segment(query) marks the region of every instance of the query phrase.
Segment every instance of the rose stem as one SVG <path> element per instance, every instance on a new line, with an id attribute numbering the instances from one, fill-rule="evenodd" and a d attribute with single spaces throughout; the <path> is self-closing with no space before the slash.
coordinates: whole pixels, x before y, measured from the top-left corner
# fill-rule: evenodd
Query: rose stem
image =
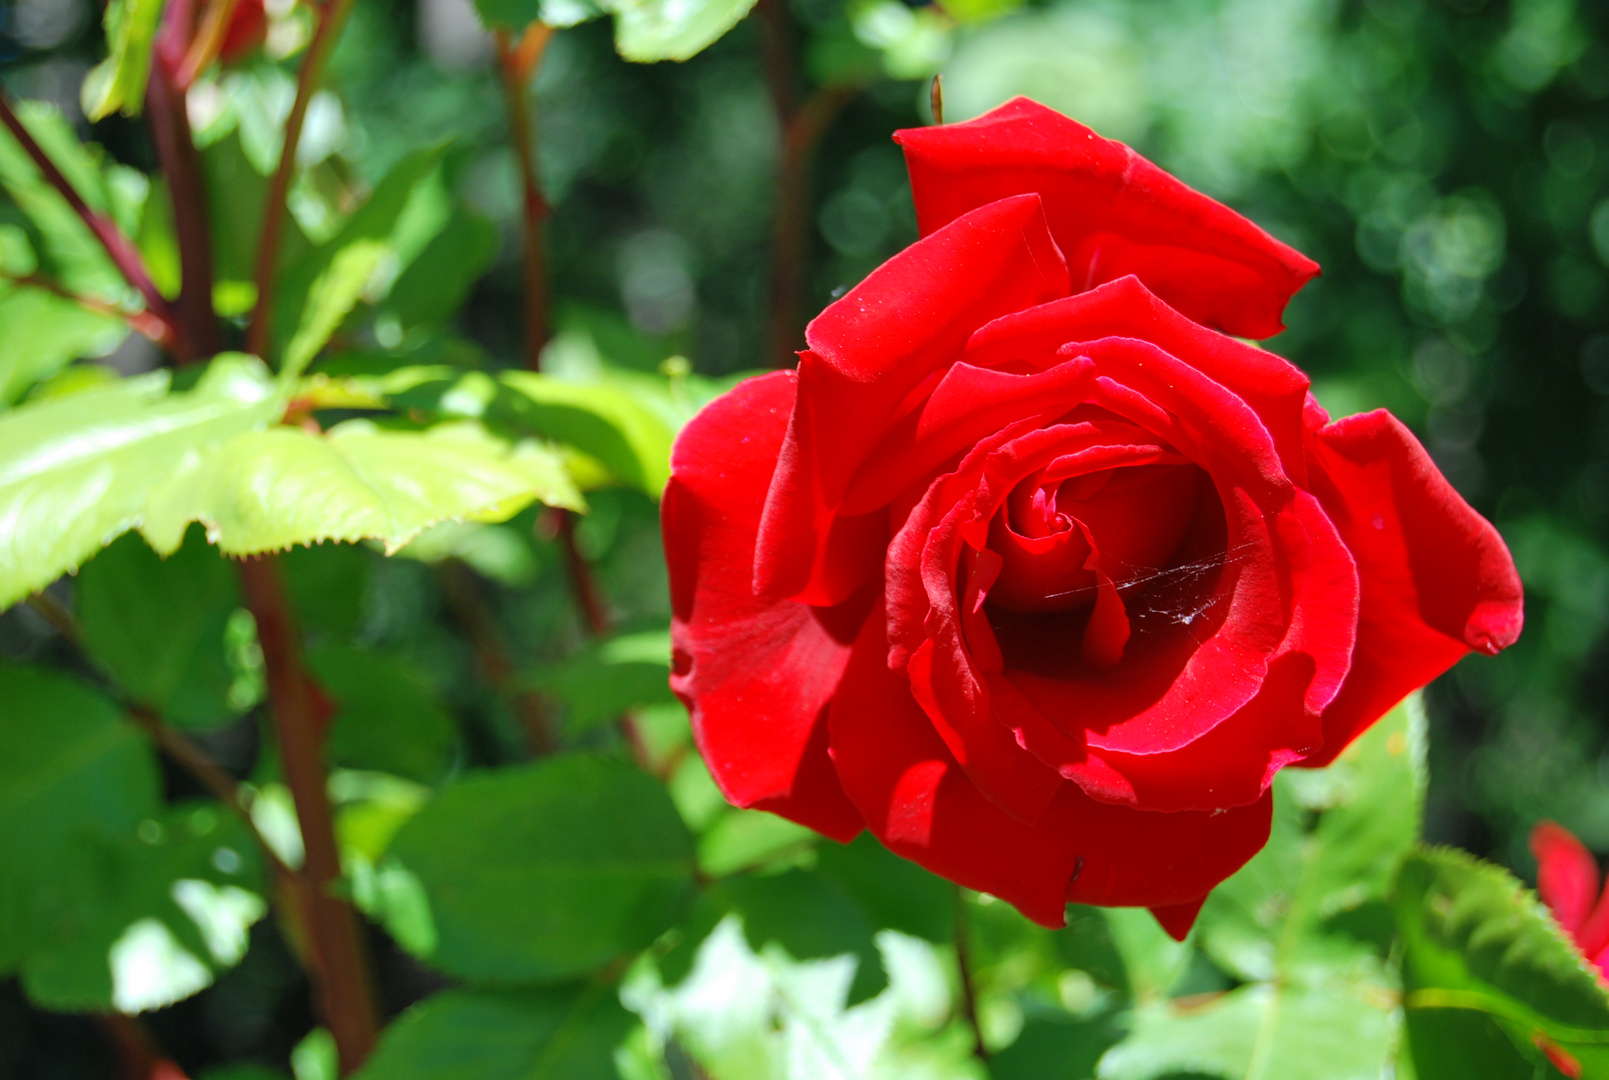
<path id="1" fill-rule="evenodd" d="M 538 177 L 528 91 L 553 35 L 553 28 L 537 21 L 527 28 L 516 47 L 502 30 L 496 33 L 495 42 L 511 137 L 521 175 L 522 189 L 522 231 L 524 330 L 524 364 L 529 371 L 540 371 L 541 355 L 549 337 L 547 290 L 543 227 L 549 209 L 542 195 Z"/>
<path id="2" fill-rule="evenodd" d="M 270 342 L 278 248 L 282 235 L 289 186 L 294 175 L 297 151 L 307 110 L 354 0 L 327 0 L 318 11 L 317 26 L 299 72 L 296 94 L 286 123 L 280 156 L 265 199 L 262 228 L 257 249 L 254 273 L 257 296 L 245 338 L 244 351 L 264 358 Z"/>
<path id="3" fill-rule="evenodd" d="M 437 574 L 445 600 L 470 643 L 482 676 L 497 694 L 502 697 L 516 717 L 532 755 L 540 756 L 553 752 L 558 746 L 551 717 L 543 700 L 535 691 L 517 686 L 514 681 L 514 669 L 493 618 L 482 596 L 479 583 L 473 571 L 459 559 L 448 559 L 438 565 Z"/>
<path id="4" fill-rule="evenodd" d="M 238 0 L 211 0 L 203 17 L 199 28 L 176 71 L 174 81 L 179 90 L 186 91 L 199 75 L 217 56 L 224 40 Z"/>
<path id="5" fill-rule="evenodd" d="M 509 125 L 523 185 L 522 214 L 524 336 L 524 367 L 533 372 L 541 371 L 541 354 L 549 338 L 547 278 L 544 250 L 543 224 L 550 211 L 542 195 L 537 171 L 536 140 L 528 104 L 529 85 L 539 68 L 554 30 L 540 22 L 529 26 L 516 46 L 504 32 L 497 32 L 495 39 Z M 575 533 L 576 514 L 557 507 L 551 512 L 555 535 L 563 549 L 573 595 L 588 633 L 597 638 L 607 635 L 611 624 L 591 567 L 577 545 Z M 629 716 L 621 718 L 620 727 L 640 764 L 646 763 L 646 755 L 634 723 Z"/>
<path id="6" fill-rule="evenodd" d="M 189 5 L 179 4 L 170 7 L 153 51 L 146 101 L 151 131 L 161 171 L 167 180 L 180 259 L 181 281 L 175 312 L 184 328 L 173 354 L 181 365 L 208 358 L 221 351 L 222 343 L 212 299 L 213 276 L 210 231 L 202 169 L 189 124 L 184 92 L 178 87 L 173 70 L 182 62 L 186 43 L 183 22 Z"/>
<path id="7" fill-rule="evenodd" d="M 354 1073 L 374 1047 L 378 1025 L 366 949 L 353 908 L 336 893 L 342 874 L 323 762 L 323 738 L 328 712 L 302 662 L 300 637 L 283 586 L 276 558 L 270 553 L 241 560 L 238 566 L 247 605 L 256 620 L 265 664 L 269 698 L 284 776 L 293 797 L 304 846 L 307 887 L 306 927 L 319 962 L 311 974 L 318 1010 L 335 1040 L 342 1077 Z"/>
<path id="8" fill-rule="evenodd" d="M 955 886 L 955 923 L 954 942 L 961 995 L 962 1013 L 974 1032 L 974 1055 L 987 1066 L 989 1055 L 985 1046 L 978 1018 L 972 968 L 970 960 L 969 923 L 967 916 L 965 889 Z"/>
<path id="9" fill-rule="evenodd" d="M 791 30 L 784 0 L 758 0 L 765 76 L 782 139 L 772 240 L 771 292 L 765 359 L 772 367 L 783 368 L 794 365 L 796 350 L 802 346 L 802 316 L 805 267 L 809 252 L 813 157 L 821 137 L 845 105 L 860 91 L 858 85 L 830 83 L 818 88 L 799 106 Z"/>
<path id="10" fill-rule="evenodd" d="M 17 116 L 5 91 L 0 87 L 0 121 L 29 156 L 44 178 L 62 197 L 93 234 L 122 276 L 143 298 L 147 311 L 167 327 L 167 338 L 171 342 L 179 336 L 170 305 L 154 284 L 137 249 L 110 218 L 92 210 L 35 140 Z"/>

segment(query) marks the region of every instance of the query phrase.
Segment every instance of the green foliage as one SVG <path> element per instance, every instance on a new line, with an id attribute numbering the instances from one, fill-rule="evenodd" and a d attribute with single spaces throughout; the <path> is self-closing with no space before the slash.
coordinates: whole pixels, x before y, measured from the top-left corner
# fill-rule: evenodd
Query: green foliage
<path id="1" fill-rule="evenodd" d="M 616 46 L 622 56 L 633 61 L 687 60 L 709 46 L 739 22 L 754 5 L 755 0 L 704 0 L 691 4 L 667 0 L 599 0 L 602 5 L 615 16 Z"/>
<path id="2" fill-rule="evenodd" d="M 110 383 L 78 394 L 24 406 L 0 415 L 0 543 L 0 607 L 7 606 L 75 568 L 112 537 L 140 525 L 160 552 L 175 550 L 191 517 L 175 516 L 158 501 L 172 498 L 171 481 L 183 463 L 195 462 L 229 438 L 268 423 L 283 407 L 267 374 L 254 359 L 227 356 L 213 363 L 193 391 L 169 394 L 167 372 Z"/>
<path id="3" fill-rule="evenodd" d="M 0 186 L 26 217 L 24 226 L 37 257 L 40 271 L 68 291 L 117 303 L 138 303 L 138 299 L 119 274 L 93 233 L 43 175 L 8 131 L 0 130 Z M 150 186 L 144 175 L 124 166 L 103 163 L 97 146 L 81 144 L 71 126 L 54 107 L 38 102 L 21 102 L 16 109 L 19 119 L 83 200 L 94 211 L 111 216 L 126 232 L 135 232 Z"/>
<path id="4" fill-rule="evenodd" d="M 412 1009 L 389 1028 L 374 1056 L 357 1077 L 365 1080 L 616 1080 L 615 1050 L 634 1021 L 606 986 L 588 986 L 514 991 L 456 990 L 439 993 Z"/>
<path id="5" fill-rule="evenodd" d="M 0 283 L 0 408 L 13 404 L 33 385 L 80 356 L 99 356 L 111 350 L 128 335 L 127 329 L 120 319 L 89 311 L 72 301 L 38 288 L 16 288 Z"/>
<path id="6" fill-rule="evenodd" d="M 566 729 L 571 737 L 616 718 L 629 709 L 647 705 L 672 704 L 676 700 L 668 688 L 670 646 L 668 633 L 653 631 L 621 635 L 581 650 L 559 663 L 542 669 L 530 675 L 530 684 L 567 706 Z"/>
<path id="7" fill-rule="evenodd" d="M 440 938 L 428 960 L 451 974 L 492 983 L 554 982 L 582 975 L 615 958 L 644 947 L 672 923 L 689 898 L 693 870 L 692 843 L 663 788 L 646 775 L 622 763 L 584 755 L 566 755 L 529 766 L 464 778 L 446 790 L 398 833 L 392 851 L 425 886 Z"/>
<path id="8" fill-rule="evenodd" d="M 435 699 L 426 685 L 399 659 L 342 643 L 329 642 L 310 650 L 306 660 L 321 689 L 334 701 L 336 707 L 325 752 L 332 765 L 378 771 L 426 783 L 437 781 L 447 769 L 456 734 L 456 723 Z"/>
<path id="9" fill-rule="evenodd" d="M 104 13 L 106 37 L 110 46 L 110 55 L 85 76 L 81 93 L 83 111 L 92 120 L 100 120 L 118 110 L 129 116 L 138 116 L 142 109 L 152 60 L 152 45 L 167 0 L 111 0 Z"/>
<path id="10" fill-rule="evenodd" d="M 619 479 L 657 497 L 669 478 L 669 451 L 676 431 L 627 391 L 615 385 L 574 383 L 525 372 L 505 372 L 500 381 L 514 393 L 498 402 L 506 405 L 514 422 L 575 447 L 597 459 Z"/>
<path id="11" fill-rule="evenodd" d="M 152 707 L 171 722 L 184 726 L 201 726 L 228 719 L 238 712 L 229 699 L 235 676 L 228 661 L 226 629 L 240 602 L 235 571 L 194 530 L 184 545 L 163 560 L 138 537 L 126 534 L 95 557 L 79 574 L 73 598 L 85 648 L 132 697 Z"/>
<path id="12" fill-rule="evenodd" d="M 1470 1070 L 1459 1074 L 1478 1077 L 1512 1075 L 1500 1064 L 1514 1055 L 1498 1053 L 1473 1061 L 1469 1048 L 1497 1044 L 1492 1029 L 1504 1031 L 1523 1057 L 1542 1063 L 1541 1047 L 1550 1043 L 1578 1061 L 1585 1077 L 1609 1077 L 1609 996 L 1600 978 L 1534 897 L 1507 873 L 1452 849 L 1419 850 L 1404 862 L 1397 883 L 1395 902 L 1404 951 L 1403 972 L 1410 1039 L 1417 1076 L 1430 1080 L 1454 1076 L 1453 1068 Z"/>
<path id="13" fill-rule="evenodd" d="M 438 426 L 424 431 L 387 430 L 365 420 L 352 420 L 320 434 L 282 425 L 238 436 L 204 457 L 194 456 L 154 495 L 144 533 L 160 551 L 174 544 L 188 521 L 205 521 L 210 539 L 229 555 L 244 555 L 325 541 L 378 540 L 393 552 L 429 526 L 445 520 L 503 521 L 534 500 L 577 509 L 583 506 L 556 452 L 534 443 L 509 444 L 471 423 Z"/>

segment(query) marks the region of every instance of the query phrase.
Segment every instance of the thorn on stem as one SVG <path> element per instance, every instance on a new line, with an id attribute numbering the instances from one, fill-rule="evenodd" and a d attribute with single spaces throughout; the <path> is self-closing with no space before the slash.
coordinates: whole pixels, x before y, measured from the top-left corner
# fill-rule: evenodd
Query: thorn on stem
<path id="1" fill-rule="evenodd" d="M 942 74 L 935 74 L 930 85 L 930 106 L 933 125 L 944 125 L 943 112 L 943 97 Z"/>

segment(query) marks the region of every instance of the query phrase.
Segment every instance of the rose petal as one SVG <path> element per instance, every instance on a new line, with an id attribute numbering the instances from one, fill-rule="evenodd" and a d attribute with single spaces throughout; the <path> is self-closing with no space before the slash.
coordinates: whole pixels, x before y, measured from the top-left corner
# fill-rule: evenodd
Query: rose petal
<path id="1" fill-rule="evenodd" d="M 1273 440 L 1288 476 L 1305 483 L 1305 459 L 1303 413 L 1310 383 L 1306 375 L 1281 357 L 1205 328 L 1170 307 L 1134 276 L 1126 276 L 1086 292 L 1006 315 L 979 329 L 969 340 L 963 360 L 987 368 L 1009 363 L 1047 364 L 1066 345 L 1113 337 L 1145 340 L 1197 370 L 1244 401 L 1256 413 Z"/>
<path id="2" fill-rule="evenodd" d="M 1573 834 L 1553 822 L 1543 821 L 1534 828 L 1530 837 L 1530 848 L 1538 863 L 1538 892 L 1562 928 L 1573 937 L 1578 934 L 1598 898 L 1599 872 L 1596 860 Z"/>
<path id="3" fill-rule="evenodd" d="M 769 810 L 846 842 L 861 830 L 861 820 L 844 795 L 826 753 L 825 708 L 837 687 L 858 622 L 854 612 L 816 610 L 794 602 L 757 599 L 752 592 L 754 549 L 761 507 L 794 396 L 795 375 L 783 371 L 749 380 L 707 407 L 681 433 L 672 453 L 672 474 L 661 508 L 672 596 L 673 688 L 688 706 L 698 746 L 722 792 L 736 805 Z"/>
<path id="4" fill-rule="evenodd" d="M 1278 241 L 1244 217 L 1179 181 L 1129 149 L 1042 105 L 1020 97 L 970 122 L 899 131 L 894 138 L 904 147 L 921 231 L 927 235 L 972 209 L 1010 195 L 1036 191 L 1044 198 L 1052 233 L 1067 258 L 1074 287 L 1082 291 L 1131 273 L 1140 277 L 1151 290 L 1194 321 L 1242 336 L 1262 339 L 1282 331 L 1281 315 L 1290 297 L 1319 271 L 1316 263 Z"/>
<path id="5" fill-rule="evenodd" d="M 1338 421 L 1310 433 L 1310 486 L 1357 563 L 1361 588 L 1358 636 L 1350 674 L 1324 716 L 1325 743 L 1322 753 L 1304 763 L 1319 767 L 1332 761 L 1356 735 L 1415 689 L 1441 674 L 1472 649 L 1492 654 L 1515 641 L 1523 623 L 1523 591 L 1513 561 L 1495 528 L 1466 504 L 1436 468 L 1413 435 L 1389 413 L 1379 410 Z"/>
<path id="6" fill-rule="evenodd" d="M 863 629 L 830 712 L 831 753 L 845 790 L 873 831 L 889 848 L 942 876 L 1009 901 L 1031 919 L 1049 927 L 1062 926 L 1065 902 L 1166 907 L 1192 903 L 1236 870 L 1267 841 L 1271 801 L 1217 814 L 1151 814 L 1095 803 L 1070 784 L 1062 784 L 1053 803 L 1033 826 L 1012 818 L 969 782 L 910 694 L 909 682 L 887 667 L 884 623 L 875 613 Z"/>
<path id="7" fill-rule="evenodd" d="M 1150 911 L 1164 930 L 1176 941 L 1183 942 L 1193 926 L 1206 899 L 1204 896 L 1194 901 L 1166 907 L 1151 907 Z"/>
<path id="8" fill-rule="evenodd" d="M 796 597 L 812 603 L 838 603 L 853 589 L 840 581 L 834 590 L 814 572 L 830 513 L 838 507 L 847 485 L 912 390 L 951 365 L 974 330 L 1002 314 L 1068 294 L 1065 265 L 1050 236 L 1037 195 L 1004 199 L 973 211 L 894 256 L 814 320 L 807 329 L 808 350 L 801 355 L 798 400 L 765 503 L 754 581 L 764 595 Z"/>

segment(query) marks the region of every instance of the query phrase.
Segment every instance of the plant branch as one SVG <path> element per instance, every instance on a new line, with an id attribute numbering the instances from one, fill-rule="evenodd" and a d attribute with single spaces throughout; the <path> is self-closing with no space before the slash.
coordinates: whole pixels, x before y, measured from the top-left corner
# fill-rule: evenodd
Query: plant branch
<path id="1" fill-rule="evenodd" d="M 539 371 L 541 354 L 550 335 L 543 228 L 548 209 L 540 189 L 529 105 L 529 86 L 554 32 L 553 28 L 539 22 L 530 24 L 516 47 L 502 30 L 495 35 L 496 46 L 511 136 L 522 182 L 522 229 L 524 332 L 524 363 L 528 370 Z"/>
<path id="2" fill-rule="evenodd" d="M 830 83 L 816 88 L 801 105 L 797 105 L 797 82 L 789 23 L 783 0 L 760 0 L 766 80 L 783 140 L 777 175 L 777 198 L 772 241 L 771 292 L 765 357 L 772 368 L 792 367 L 797 349 L 804 344 L 802 335 L 805 270 L 809 254 L 813 164 L 816 149 L 826 129 L 861 88 L 856 84 Z"/>
<path id="3" fill-rule="evenodd" d="M 91 209 L 36 141 L 14 111 L 8 94 L 0 88 L 0 121 L 17 141 L 51 187 L 55 189 L 90 230 L 124 279 L 140 293 L 150 314 L 168 325 L 170 338 L 177 337 L 168 302 L 154 284 L 137 249 L 110 218 Z"/>
<path id="4" fill-rule="evenodd" d="M 88 311 L 123 320 L 135 331 L 140 333 L 159 346 L 167 347 L 171 345 L 172 326 L 147 311 L 129 311 L 109 302 L 72 293 L 57 283 L 35 274 L 25 275 L 11 275 L 0 272 L 0 281 L 8 282 L 18 286 L 36 288 L 73 302 Z"/>
<path id="5" fill-rule="evenodd" d="M 283 231 L 288 192 L 295 169 L 296 157 L 306 113 L 354 0 L 328 0 L 318 12 L 316 29 L 300 70 L 295 98 L 287 119 L 279 160 L 267 192 L 254 270 L 257 297 L 248 326 L 244 347 L 246 352 L 264 358 L 270 345 L 278 250 Z"/>
<path id="6" fill-rule="evenodd" d="M 169 190 L 181 268 L 181 284 L 174 310 L 184 330 L 174 354 L 181 364 L 209 358 L 222 350 L 222 340 L 211 296 L 214 281 L 206 189 L 188 118 L 185 96 L 172 70 L 179 47 L 177 38 L 169 38 L 179 27 L 171 14 L 153 55 L 147 90 L 147 108 L 157 156 Z"/>
<path id="7" fill-rule="evenodd" d="M 306 924 L 318 961 L 314 988 L 319 1010 L 336 1043 L 341 1075 L 351 1075 L 374 1048 L 378 1027 L 367 954 L 354 909 L 336 893 L 342 876 L 323 759 L 323 743 L 329 708 L 303 666 L 299 632 L 283 588 L 277 560 L 270 554 L 242 560 L 238 565 L 247 607 L 255 617 L 265 664 L 270 702 L 283 772 L 293 797 L 305 849 Z"/>
<path id="8" fill-rule="evenodd" d="M 536 757 L 553 752 L 558 746 L 552 719 L 545 703 L 536 691 L 514 685 L 514 668 L 496 625 L 483 600 L 478 582 L 472 570 L 460 560 L 450 559 L 439 564 L 437 572 L 447 604 L 470 642 L 483 678 L 507 703 L 519 723 L 531 751 Z"/>
<path id="9" fill-rule="evenodd" d="M 967 916 L 965 891 L 958 885 L 955 889 L 955 925 L 954 942 L 961 995 L 962 1013 L 974 1032 L 974 1055 L 987 1067 L 989 1056 L 978 1019 L 977 1004 L 970 956 L 969 923 Z"/>
<path id="10" fill-rule="evenodd" d="M 199 28 L 174 75 L 174 83 L 180 91 L 188 90 L 198 76 L 217 58 L 226 34 L 238 0 L 212 0 L 203 17 Z"/>

